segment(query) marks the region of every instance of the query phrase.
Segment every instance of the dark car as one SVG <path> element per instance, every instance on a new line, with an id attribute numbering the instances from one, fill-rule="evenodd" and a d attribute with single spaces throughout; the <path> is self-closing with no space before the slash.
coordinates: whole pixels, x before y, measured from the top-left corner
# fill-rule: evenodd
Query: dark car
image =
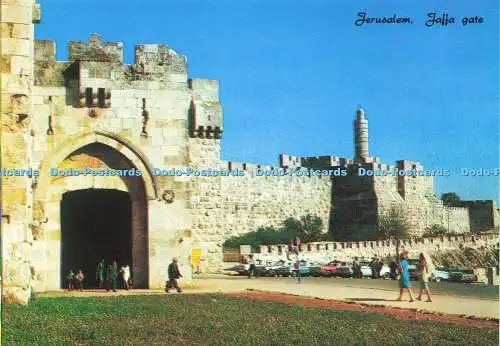
<path id="1" fill-rule="evenodd" d="M 318 265 L 314 266 L 310 266 L 309 269 L 309 274 L 314 277 L 321 277 L 321 266 L 317 266 Z"/>
<path id="2" fill-rule="evenodd" d="M 237 272 L 239 276 L 240 275 L 247 276 L 248 274 L 249 266 L 251 265 L 247 264 L 240 264 L 224 270 L 229 271 Z M 261 276 L 266 274 L 266 268 L 264 265 L 256 264 L 255 267 L 255 273 L 253 273 L 257 276 Z"/>
<path id="3" fill-rule="evenodd" d="M 451 271 L 449 275 L 449 281 L 453 282 L 470 283 L 476 282 L 478 279 L 473 269 L 467 268 L 456 268 Z"/>
<path id="4" fill-rule="evenodd" d="M 286 265 L 277 269 L 275 269 L 275 273 L 279 276 L 287 277 L 292 276 L 296 276 L 296 272 L 294 263 L 289 265 Z M 308 276 L 310 275 L 310 271 L 309 267 L 305 265 L 301 265 L 300 270 L 300 271 L 301 276 Z"/>
<path id="5" fill-rule="evenodd" d="M 335 276 L 343 278 L 351 278 L 353 275 L 353 271 L 351 267 L 347 266 L 340 266 L 336 268 Z"/>

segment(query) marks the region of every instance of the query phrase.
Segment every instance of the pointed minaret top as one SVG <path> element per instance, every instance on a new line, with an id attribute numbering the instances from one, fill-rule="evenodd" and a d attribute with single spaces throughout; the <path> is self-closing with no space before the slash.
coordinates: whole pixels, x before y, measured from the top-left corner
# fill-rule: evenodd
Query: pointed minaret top
<path id="1" fill-rule="evenodd" d="M 364 110 L 361 106 L 362 105 L 358 105 L 358 108 L 356 112 L 356 115 L 358 119 L 360 118 L 364 118 L 365 111 Z"/>

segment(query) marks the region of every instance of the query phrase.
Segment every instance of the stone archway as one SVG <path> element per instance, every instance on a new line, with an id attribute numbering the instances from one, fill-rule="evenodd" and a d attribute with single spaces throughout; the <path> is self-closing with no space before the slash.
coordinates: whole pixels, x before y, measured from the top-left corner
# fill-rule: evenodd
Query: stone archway
<path id="1" fill-rule="evenodd" d="M 150 166 L 144 156 L 129 143 L 106 133 L 89 133 L 67 141 L 51 152 L 41 164 L 40 175 L 34 191 L 34 210 L 33 233 L 36 240 L 33 244 L 34 270 L 36 274 L 33 286 L 37 291 L 60 289 L 62 281 L 61 268 L 61 203 L 65 194 L 72 191 L 89 190 L 115 190 L 127 193 L 130 199 L 131 216 L 132 269 L 135 287 L 149 287 L 149 254 L 148 205 L 150 200 L 154 200 L 157 195 L 157 184 L 151 174 Z M 131 175 L 119 176 L 96 175 L 92 172 L 101 172 L 116 170 L 127 171 Z M 91 169 L 85 174 L 66 176 L 56 175 L 53 173 L 73 169 L 73 173 L 86 168 Z M 86 273 L 87 278 L 92 280 L 95 273 Z M 139 176 L 132 172 L 141 172 Z"/>

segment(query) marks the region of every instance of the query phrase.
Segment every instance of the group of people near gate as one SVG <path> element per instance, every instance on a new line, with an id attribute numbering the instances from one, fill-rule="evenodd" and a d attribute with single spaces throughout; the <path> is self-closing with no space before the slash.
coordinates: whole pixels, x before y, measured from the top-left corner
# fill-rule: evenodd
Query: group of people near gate
<path id="1" fill-rule="evenodd" d="M 118 271 L 118 266 L 117 261 L 114 261 L 106 267 L 104 259 L 102 259 L 98 264 L 96 274 L 96 279 L 98 283 L 98 288 L 106 288 L 106 291 L 111 291 L 116 292 L 117 286 L 117 281 L 120 273 L 122 277 L 122 287 L 128 291 L 132 286 L 132 281 L 130 267 L 129 265 L 124 265 Z"/>
<path id="2" fill-rule="evenodd" d="M 117 261 L 114 261 L 106 267 L 104 259 L 103 259 L 97 264 L 96 276 L 96 280 L 99 288 L 104 288 L 108 291 L 116 292 L 118 279 L 121 273 L 122 283 L 122 287 L 127 290 L 132 287 L 132 281 L 130 267 L 129 265 L 123 265 L 119 270 L 118 267 Z M 71 269 L 66 278 L 68 291 L 77 289 L 83 291 L 85 275 L 82 270 L 79 270 L 76 275 Z"/>
<path id="3" fill-rule="evenodd" d="M 117 282 L 121 273 L 122 281 L 122 287 L 127 290 L 132 289 L 132 279 L 129 265 L 123 265 L 119 270 L 118 267 L 117 261 L 114 261 L 106 267 L 104 259 L 103 259 L 97 264 L 96 276 L 96 280 L 99 288 L 109 291 L 117 292 Z M 183 277 L 179 269 L 177 258 L 173 258 L 172 263 L 169 264 L 167 272 L 168 278 L 165 284 L 165 290 L 167 293 L 172 289 L 176 289 L 179 294 L 182 290 L 179 285 L 179 279 Z M 71 269 L 66 278 L 68 290 L 73 290 L 77 289 L 83 292 L 83 283 L 85 276 L 82 270 L 79 270 L 76 275 Z"/>

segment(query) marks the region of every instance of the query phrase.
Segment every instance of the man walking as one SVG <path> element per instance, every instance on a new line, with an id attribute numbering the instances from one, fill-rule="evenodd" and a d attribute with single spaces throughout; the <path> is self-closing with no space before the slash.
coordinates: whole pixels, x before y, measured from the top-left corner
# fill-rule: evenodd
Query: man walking
<path id="1" fill-rule="evenodd" d="M 167 292 L 168 293 L 171 288 L 175 288 L 179 294 L 180 292 L 181 294 L 182 290 L 178 284 L 178 279 L 182 277 L 178 265 L 178 260 L 177 258 L 173 258 L 172 262 L 168 267 L 168 280 L 166 283 L 165 292 Z"/>
<path id="2" fill-rule="evenodd" d="M 107 273 L 107 286 L 106 291 L 109 291 L 111 288 L 115 293 L 116 291 L 116 283 L 118 275 L 118 268 L 117 263 L 118 262 L 114 261 L 108 266 Z"/>
<path id="3" fill-rule="evenodd" d="M 247 261 L 249 265 L 248 272 L 248 278 L 250 279 L 253 274 L 256 278 L 257 277 L 256 272 L 255 262 L 253 258 L 253 255 L 249 255 L 248 261 Z"/>

